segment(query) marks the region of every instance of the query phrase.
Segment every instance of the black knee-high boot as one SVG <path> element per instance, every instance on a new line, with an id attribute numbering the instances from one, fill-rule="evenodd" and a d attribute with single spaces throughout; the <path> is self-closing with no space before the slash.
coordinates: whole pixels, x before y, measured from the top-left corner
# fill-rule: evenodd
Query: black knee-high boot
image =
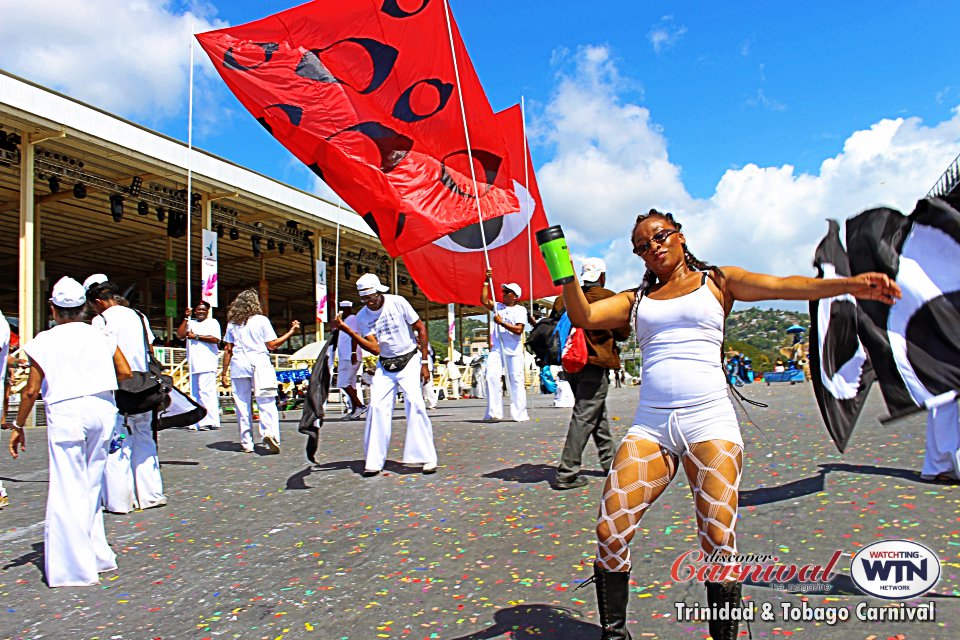
<path id="1" fill-rule="evenodd" d="M 742 582 L 715 582 L 705 581 L 708 606 L 715 611 L 725 609 L 732 610 L 740 606 L 742 587 Z M 739 626 L 739 620 L 710 620 L 709 625 L 709 630 L 713 640 L 735 640 L 738 634 Z"/>
<path id="2" fill-rule="evenodd" d="M 631 640 L 631 636 L 626 627 L 626 613 L 629 596 L 629 572 L 612 572 L 604 570 L 595 562 L 594 567 L 594 580 L 597 594 L 598 606 L 603 634 L 600 640 Z"/>

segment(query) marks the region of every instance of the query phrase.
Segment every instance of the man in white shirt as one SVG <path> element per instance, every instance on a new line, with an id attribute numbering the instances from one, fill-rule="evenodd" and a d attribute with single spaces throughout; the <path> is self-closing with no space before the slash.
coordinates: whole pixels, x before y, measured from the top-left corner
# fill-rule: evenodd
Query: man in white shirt
<path id="1" fill-rule="evenodd" d="M 337 348 L 337 356 L 338 360 L 337 371 L 336 387 L 343 390 L 349 398 L 351 403 L 351 411 L 346 418 L 353 419 L 358 418 L 366 413 L 367 407 L 358 396 L 356 388 L 357 375 L 361 364 L 362 358 L 361 348 L 355 339 L 342 330 L 338 335 Z M 349 301 L 341 301 L 339 305 L 341 313 L 341 321 L 355 331 L 357 330 L 357 317 L 353 312 L 353 303 Z"/>
<path id="2" fill-rule="evenodd" d="M 222 336 L 221 327 L 218 321 L 210 316 L 211 306 L 205 301 L 200 301 L 194 309 L 187 308 L 183 319 L 177 330 L 178 338 L 186 340 L 188 361 L 191 383 L 191 394 L 194 400 L 206 409 L 206 414 L 197 425 L 191 425 L 190 429 L 194 430 L 206 428 L 212 430 L 220 429 L 220 420 L 219 397 L 217 387 L 217 373 L 219 362 L 219 344 Z"/>
<path id="3" fill-rule="evenodd" d="M 104 501 L 106 510 L 116 513 L 127 513 L 136 508 L 143 509 L 165 506 L 168 502 L 163 490 L 157 446 L 153 436 L 151 411 L 127 416 L 119 425 L 115 434 L 119 447 L 109 455 L 104 480 Z M 117 303 L 122 291 L 103 274 L 93 274 L 83 283 L 89 305 L 97 315 L 91 319 L 91 324 L 113 337 L 133 371 L 147 372 L 149 345 L 153 342 L 154 336 L 143 316 L 131 308 Z"/>
<path id="4" fill-rule="evenodd" d="M 357 280 L 358 291 L 364 307 L 357 315 L 358 329 L 354 330 L 344 323 L 338 314 L 332 325 L 351 336 L 365 350 L 380 357 L 370 389 L 370 402 L 366 418 L 365 439 L 365 477 L 379 475 L 385 463 L 390 440 L 393 408 L 397 391 L 403 392 L 407 423 L 403 462 L 411 465 L 422 464 L 422 473 L 429 474 L 437 471 L 437 456 L 433 440 L 432 426 L 421 393 L 421 385 L 430 377 L 426 331 L 423 323 L 406 299 L 396 295 L 383 295 L 389 288 L 381 284 L 377 275 L 367 273 Z"/>
<path id="5" fill-rule="evenodd" d="M 522 337 L 527 320 L 526 310 L 517 303 L 521 293 L 521 287 L 515 283 L 506 283 L 501 286 L 503 303 L 494 302 L 490 294 L 490 283 L 492 272 L 488 270 L 481 294 L 481 303 L 494 313 L 491 335 L 492 346 L 487 361 L 486 369 L 487 391 L 487 410 L 484 418 L 484 422 L 496 422 L 503 419 L 502 392 L 501 378 L 505 369 L 510 397 L 510 414 L 513 421 L 520 422 L 529 420 L 526 408 L 526 392 L 524 380 L 524 357 Z"/>

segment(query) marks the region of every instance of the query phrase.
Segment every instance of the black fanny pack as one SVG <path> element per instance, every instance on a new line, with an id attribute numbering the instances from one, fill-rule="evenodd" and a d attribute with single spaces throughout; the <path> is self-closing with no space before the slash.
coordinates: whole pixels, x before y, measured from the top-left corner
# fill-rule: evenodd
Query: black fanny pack
<path id="1" fill-rule="evenodd" d="M 385 371 L 396 372 L 402 370 L 413 357 L 419 352 L 416 348 L 412 351 L 403 355 L 391 357 L 379 356 L 379 362 Z"/>

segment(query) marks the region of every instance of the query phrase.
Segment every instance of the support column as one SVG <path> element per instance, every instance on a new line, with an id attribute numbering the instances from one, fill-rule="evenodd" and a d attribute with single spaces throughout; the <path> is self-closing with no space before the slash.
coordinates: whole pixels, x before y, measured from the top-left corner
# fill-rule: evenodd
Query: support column
<path id="1" fill-rule="evenodd" d="M 32 339 L 36 332 L 36 257 L 37 236 L 34 191 L 35 186 L 34 171 L 35 150 L 28 132 L 22 132 L 20 150 L 20 208 L 19 231 L 19 276 L 18 307 L 20 339 L 22 345 Z"/>
<path id="2" fill-rule="evenodd" d="M 166 340 L 172 342 L 172 338 L 174 329 L 174 321 L 173 317 L 166 317 Z M 173 259 L 173 239 L 167 235 L 166 240 L 166 260 L 169 261 Z M 167 316 L 166 309 L 166 302 L 167 294 L 166 290 L 167 284 L 165 278 L 164 283 L 164 298 L 165 302 L 164 307 L 164 316 Z"/>
<path id="3" fill-rule="evenodd" d="M 266 278 L 265 271 L 265 256 L 262 252 L 259 258 L 260 273 L 259 276 L 259 294 L 263 315 L 269 317 L 269 284 Z"/>

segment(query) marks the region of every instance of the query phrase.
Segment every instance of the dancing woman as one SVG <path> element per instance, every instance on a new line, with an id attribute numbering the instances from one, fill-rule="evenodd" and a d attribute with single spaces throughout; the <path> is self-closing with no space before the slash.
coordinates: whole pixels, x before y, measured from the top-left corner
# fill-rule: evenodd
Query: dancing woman
<path id="1" fill-rule="evenodd" d="M 680 225 L 671 215 L 652 210 L 638 217 L 631 235 L 635 254 L 644 260 L 647 269 L 640 288 L 588 304 L 577 280 L 563 285 L 564 300 L 572 325 L 588 329 L 614 328 L 633 321 L 643 358 L 640 401 L 631 427 L 619 447 L 606 480 L 597 524 L 598 552 L 594 573 L 604 640 L 629 640 L 626 622 L 630 561 L 629 544 L 643 515 L 668 486 L 682 463 L 694 496 L 700 545 L 705 554 L 736 555 L 735 527 L 743 445 L 736 414 L 728 395 L 721 360 L 724 320 L 735 301 L 786 300 L 811 300 L 846 294 L 892 304 L 901 291 L 885 274 L 867 273 L 848 278 L 821 279 L 798 276 L 780 277 L 755 273 L 733 266 L 718 268 L 696 259 L 687 247 Z M 709 606 L 733 606 L 739 602 L 741 582 L 706 583 Z M 737 621 L 710 621 L 710 633 L 715 639 L 736 637 Z"/>

